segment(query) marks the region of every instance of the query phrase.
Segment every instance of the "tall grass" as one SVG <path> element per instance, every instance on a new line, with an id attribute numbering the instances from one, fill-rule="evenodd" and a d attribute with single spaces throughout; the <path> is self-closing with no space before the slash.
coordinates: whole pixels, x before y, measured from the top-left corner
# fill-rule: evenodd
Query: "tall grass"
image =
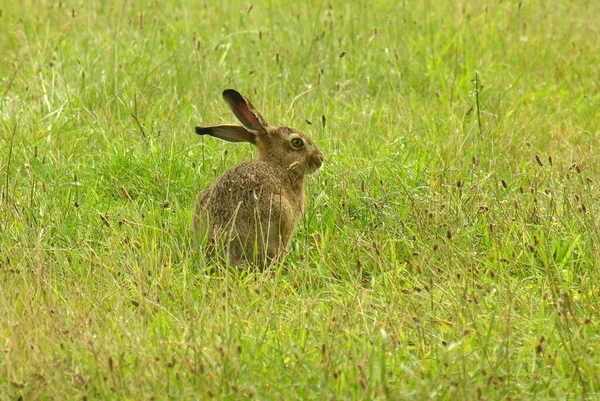
<path id="1" fill-rule="evenodd" d="M 512 1 L 475 3 L 438 0 L 415 2 L 309 1 L 288 3 L 227 1 L 219 4 L 180 2 L 14 2 L 0 7 L 0 367 L 0 398 L 17 399 L 394 399 L 595 399 L 600 392 L 599 213 L 600 4 L 591 0 L 530 3 Z M 207 265 L 192 243 L 191 217 L 194 195 L 230 166 L 254 156 L 252 148 L 194 136 L 194 125 L 235 121 L 219 94 L 230 86 L 247 95 L 272 124 L 288 124 L 308 132 L 324 151 L 327 164 L 308 181 L 308 207 L 284 262 L 263 273 Z"/>

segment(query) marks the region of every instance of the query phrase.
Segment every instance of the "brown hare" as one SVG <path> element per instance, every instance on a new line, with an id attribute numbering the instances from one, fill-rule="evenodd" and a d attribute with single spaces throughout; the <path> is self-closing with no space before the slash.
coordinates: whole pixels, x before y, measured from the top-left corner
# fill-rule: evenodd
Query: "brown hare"
<path id="1" fill-rule="evenodd" d="M 208 253 L 212 254 L 220 248 L 224 251 L 227 262 L 235 266 L 248 263 L 265 266 L 278 259 L 286 248 L 295 225 L 303 214 L 305 203 L 305 176 L 318 170 L 323 163 L 324 155 L 308 136 L 299 130 L 285 126 L 277 127 L 269 126 L 265 120 L 246 98 L 234 90 L 228 89 L 223 92 L 223 97 L 242 126 L 228 125 L 198 126 L 195 130 L 198 135 L 207 135 L 231 142 L 249 142 L 258 148 L 257 160 L 247 161 L 230 168 L 208 188 L 204 190 L 197 196 L 194 214 L 194 230 L 197 236 L 206 239 L 208 246 Z"/>

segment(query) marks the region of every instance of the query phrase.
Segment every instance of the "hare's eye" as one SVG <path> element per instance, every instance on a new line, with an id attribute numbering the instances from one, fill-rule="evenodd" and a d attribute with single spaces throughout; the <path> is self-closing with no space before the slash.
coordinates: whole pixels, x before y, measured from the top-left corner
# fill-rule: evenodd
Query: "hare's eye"
<path id="1" fill-rule="evenodd" d="M 298 138 L 293 138 L 295 139 L 292 139 L 291 143 L 294 148 L 299 149 L 303 147 L 304 145 L 304 143 L 302 139 Z"/>

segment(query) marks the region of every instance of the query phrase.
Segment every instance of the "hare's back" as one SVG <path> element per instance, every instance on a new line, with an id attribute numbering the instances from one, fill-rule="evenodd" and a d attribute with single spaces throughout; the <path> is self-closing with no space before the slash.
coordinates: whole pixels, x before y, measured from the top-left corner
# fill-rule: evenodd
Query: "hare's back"
<path id="1" fill-rule="evenodd" d="M 274 167 L 267 163 L 255 160 L 242 163 L 227 170 L 216 183 L 214 190 L 222 195 L 230 193 L 238 193 L 253 192 L 258 189 L 269 191 L 281 191 L 281 180 L 278 173 Z"/>
<path id="2" fill-rule="evenodd" d="M 249 208 L 254 209 L 258 206 L 271 204 L 279 198 L 283 189 L 282 182 L 275 168 L 265 162 L 257 161 L 245 162 L 233 167 L 225 172 L 213 186 L 209 202 L 211 210 L 215 212 L 219 210 L 223 212 L 241 208 Z"/>

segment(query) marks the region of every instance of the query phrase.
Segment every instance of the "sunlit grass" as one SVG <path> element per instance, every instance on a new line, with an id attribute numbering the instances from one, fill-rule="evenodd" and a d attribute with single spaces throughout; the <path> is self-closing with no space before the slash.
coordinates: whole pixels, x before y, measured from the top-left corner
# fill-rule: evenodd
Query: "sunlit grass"
<path id="1" fill-rule="evenodd" d="M 436 0 L 426 2 L 329 2 L 186 4 L 27 2 L 2 5 L 0 19 L 0 343 L 2 367 L 0 398 L 15 399 L 224 399 L 595 399 L 600 391 L 599 324 L 599 132 L 600 6 L 592 1 L 462 3 Z M 308 206 L 284 263 L 263 273 L 207 265 L 195 248 L 191 222 L 194 196 L 227 168 L 254 155 L 251 147 L 200 138 L 193 133 L 194 125 L 235 122 L 219 93 L 230 86 L 247 95 L 271 123 L 292 125 L 309 133 L 325 153 L 326 165 L 307 182 Z"/>

